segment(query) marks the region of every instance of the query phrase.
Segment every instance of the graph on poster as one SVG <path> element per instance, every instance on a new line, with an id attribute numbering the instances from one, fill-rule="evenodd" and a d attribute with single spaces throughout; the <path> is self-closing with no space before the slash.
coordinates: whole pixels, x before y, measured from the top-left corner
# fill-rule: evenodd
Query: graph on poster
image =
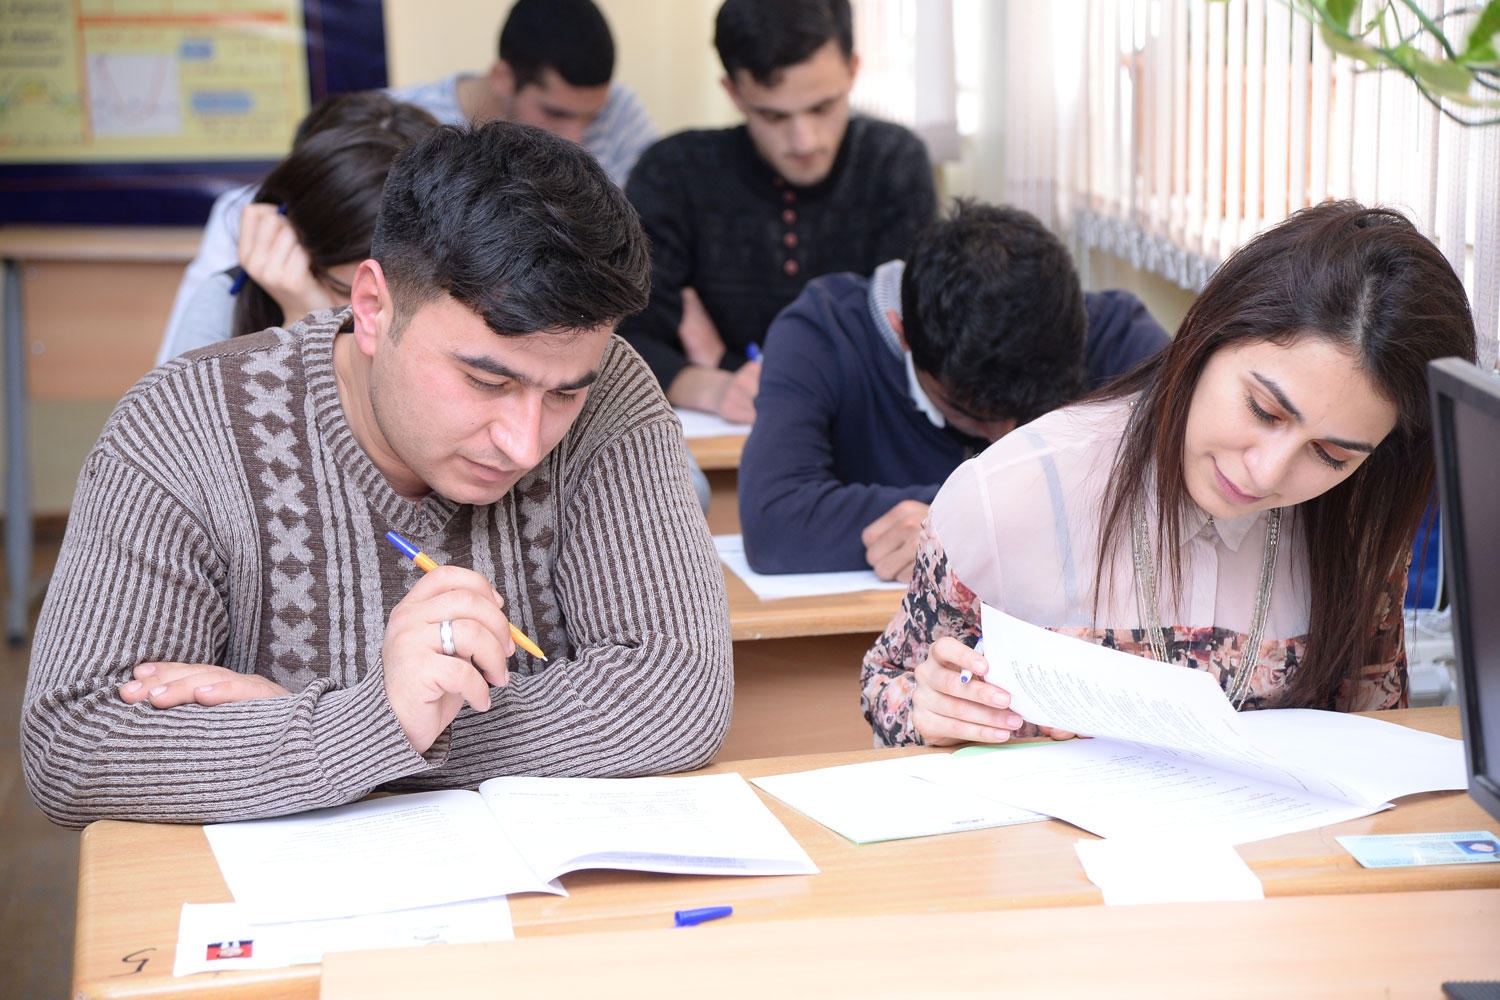
<path id="1" fill-rule="evenodd" d="M 309 102 L 302 0 L 0 0 L 0 163 L 52 162 L 64 163 L 266 159 L 281 155 Z"/>

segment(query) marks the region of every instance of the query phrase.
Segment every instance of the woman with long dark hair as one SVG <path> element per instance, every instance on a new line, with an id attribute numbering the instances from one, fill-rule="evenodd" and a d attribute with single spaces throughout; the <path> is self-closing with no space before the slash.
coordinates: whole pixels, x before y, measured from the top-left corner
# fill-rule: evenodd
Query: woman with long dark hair
<path id="1" fill-rule="evenodd" d="M 1398 213 L 1339 201 L 1302 210 L 1237 251 L 1217 270 L 1163 354 L 1085 401 L 1053 412 L 1010 434 L 956 471 L 934 501 L 903 607 L 863 661 L 863 708 L 878 737 L 886 743 L 1001 742 L 1027 726 L 997 685 L 964 682 L 961 670 L 982 676 L 988 667 L 975 649 L 981 601 L 1037 625 L 1126 651 L 1211 672 L 1236 708 L 1307 707 L 1353 711 L 1404 706 L 1408 699 L 1401 617 L 1406 561 L 1434 480 L 1425 363 L 1443 356 L 1475 357 L 1475 327 L 1461 283 L 1438 249 Z"/>
<path id="2" fill-rule="evenodd" d="M 357 265 L 368 256 L 383 185 L 393 160 L 438 124 L 427 112 L 375 90 L 333 95 L 316 104 L 299 125 L 292 151 L 265 177 L 240 215 L 238 229 L 238 266 L 205 283 L 194 294 L 181 319 L 170 328 L 158 356 L 159 361 L 227 338 L 293 322 L 313 311 L 349 303 L 348 281 Z"/>

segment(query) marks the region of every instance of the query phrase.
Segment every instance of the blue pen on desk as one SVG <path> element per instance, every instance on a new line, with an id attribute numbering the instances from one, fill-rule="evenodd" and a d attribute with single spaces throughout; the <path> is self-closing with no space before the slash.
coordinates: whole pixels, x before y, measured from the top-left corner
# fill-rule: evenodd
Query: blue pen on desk
<path id="1" fill-rule="evenodd" d="M 733 911 L 732 906 L 724 905 L 675 911 L 674 924 L 679 927 L 695 926 L 705 922 L 730 916 Z"/>
<path id="2" fill-rule="evenodd" d="M 746 356 L 749 361 L 758 363 L 762 361 L 762 352 L 758 344 L 752 342 L 746 348 Z"/>

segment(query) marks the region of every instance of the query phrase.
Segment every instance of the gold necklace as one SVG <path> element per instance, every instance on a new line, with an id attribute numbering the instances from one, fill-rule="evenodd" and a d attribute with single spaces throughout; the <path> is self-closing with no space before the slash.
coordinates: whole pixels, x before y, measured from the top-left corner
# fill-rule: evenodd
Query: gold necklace
<path id="1" fill-rule="evenodd" d="M 1241 707 L 1250 690 L 1250 682 L 1268 616 L 1271 585 L 1274 577 L 1283 508 L 1273 508 L 1268 515 L 1259 582 L 1254 605 L 1250 634 L 1241 655 L 1234 681 L 1226 694 L 1236 710 Z M 1155 585 L 1154 562 L 1149 555 L 1149 533 L 1143 496 L 1138 493 L 1132 505 L 1132 544 L 1138 608 L 1153 658 L 1164 663 L 1169 662 L 1166 640 L 1161 623 Z"/>

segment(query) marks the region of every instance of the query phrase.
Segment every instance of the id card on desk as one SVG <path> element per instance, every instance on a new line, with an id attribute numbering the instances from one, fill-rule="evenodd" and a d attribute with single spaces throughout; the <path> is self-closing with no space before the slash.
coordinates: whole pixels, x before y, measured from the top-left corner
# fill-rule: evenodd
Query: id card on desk
<path id="1" fill-rule="evenodd" d="M 1430 865 L 1483 863 L 1500 861 L 1500 841 L 1492 831 L 1466 831 L 1446 833 L 1342 836 L 1334 837 L 1364 868 L 1383 868 Z"/>

